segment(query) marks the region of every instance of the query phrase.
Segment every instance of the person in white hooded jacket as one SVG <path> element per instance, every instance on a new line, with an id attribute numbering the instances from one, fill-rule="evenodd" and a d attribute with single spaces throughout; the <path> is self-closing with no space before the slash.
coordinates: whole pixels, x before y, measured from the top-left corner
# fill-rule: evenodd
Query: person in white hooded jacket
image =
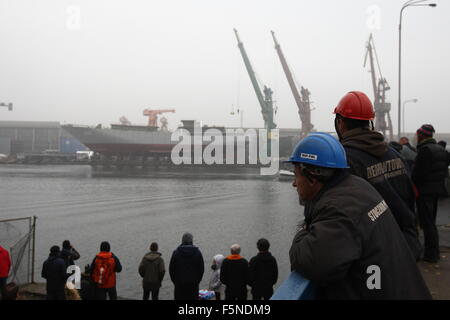
<path id="1" fill-rule="evenodd" d="M 223 255 L 219 254 L 214 256 L 211 268 L 213 272 L 210 279 L 209 286 L 209 290 L 214 291 L 215 293 L 216 300 L 221 300 L 221 296 L 224 296 L 224 286 L 226 286 L 222 284 L 220 280 L 220 269 L 223 261 L 225 257 Z"/>

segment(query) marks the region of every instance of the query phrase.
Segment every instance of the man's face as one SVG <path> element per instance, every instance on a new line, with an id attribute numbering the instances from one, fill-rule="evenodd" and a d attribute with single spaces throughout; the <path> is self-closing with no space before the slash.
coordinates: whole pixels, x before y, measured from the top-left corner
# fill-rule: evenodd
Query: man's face
<path id="1" fill-rule="evenodd" d="M 302 170 L 299 165 L 295 165 L 295 179 L 293 183 L 293 187 L 295 187 L 299 196 L 299 198 L 303 201 L 305 201 L 312 200 L 314 195 L 313 187 L 315 183 L 310 181 L 306 177 L 302 175 L 301 170 Z"/>
<path id="2" fill-rule="evenodd" d="M 405 138 L 401 138 L 399 142 L 401 145 L 405 145 L 409 143 L 409 140 Z"/>

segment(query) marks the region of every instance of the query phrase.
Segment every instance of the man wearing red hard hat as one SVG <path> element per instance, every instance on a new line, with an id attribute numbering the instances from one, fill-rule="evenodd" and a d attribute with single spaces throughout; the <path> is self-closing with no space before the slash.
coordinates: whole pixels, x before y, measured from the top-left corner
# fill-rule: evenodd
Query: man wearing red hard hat
<path id="1" fill-rule="evenodd" d="M 354 174 L 370 182 L 386 201 L 392 212 L 416 260 L 420 259 L 421 247 L 418 236 L 415 220 L 415 195 L 407 164 L 397 151 L 388 146 L 383 135 L 374 130 L 373 122 L 375 115 L 372 103 L 365 93 L 357 91 L 351 91 L 342 98 L 334 111 L 335 117 L 335 128 L 341 142 L 345 149 L 350 170 Z"/>

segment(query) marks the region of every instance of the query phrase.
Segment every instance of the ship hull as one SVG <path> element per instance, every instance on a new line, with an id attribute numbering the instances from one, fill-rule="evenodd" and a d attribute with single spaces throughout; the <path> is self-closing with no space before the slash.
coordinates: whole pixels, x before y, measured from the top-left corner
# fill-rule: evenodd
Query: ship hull
<path id="1" fill-rule="evenodd" d="M 104 128 L 94 128 L 68 125 L 62 127 L 68 132 L 88 148 L 95 152 L 106 155 L 122 155 L 141 156 L 159 154 L 165 155 L 169 154 L 176 143 L 171 141 L 171 133 L 158 131 L 142 131 L 124 130 Z"/>
<path id="2" fill-rule="evenodd" d="M 222 164 L 207 164 L 202 160 L 197 165 L 197 156 L 202 157 L 204 149 L 209 145 L 203 141 L 198 156 L 193 144 L 188 144 L 183 147 L 191 150 L 191 157 L 188 156 L 187 162 L 176 164 L 170 161 L 172 150 L 180 141 L 171 141 L 172 133 L 158 131 L 105 128 L 97 128 L 67 125 L 62 127 L 88 148 L 98 154 L 90 159 L 90 164 L 94 166 L 111 167 L 121 168 L 126 167 L 142 167 L 157 171 L 165 170 L 174 171 L 188 171 L 200 173 L 207 171 L 219 173 L 238 173 L 247 174 L 251 173 L 256 174 L 260 173 L 261 165 L 251 161 L 249 156 L 250 148 L 246 147 L 243 154 L 244 164 L 238 164 L 237 157 L 238 153 L 234 144 L 230 148 L 234 149 L 232 163 L 229 163 L 226 157 L 226 151 L 229 149 L 224 147 Z M 192 138 L 191 142 L 196 139 Z"/>

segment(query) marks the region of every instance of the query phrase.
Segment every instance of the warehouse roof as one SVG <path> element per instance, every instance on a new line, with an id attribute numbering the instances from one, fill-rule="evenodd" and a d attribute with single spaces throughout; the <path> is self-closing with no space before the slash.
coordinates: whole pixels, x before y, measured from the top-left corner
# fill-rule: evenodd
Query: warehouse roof
<path id="1" fill-rule="evenodd" d="M 60 128 L 60 124 L 59 122 L 43 121 L 0 121 L 0 128 Z"/>

